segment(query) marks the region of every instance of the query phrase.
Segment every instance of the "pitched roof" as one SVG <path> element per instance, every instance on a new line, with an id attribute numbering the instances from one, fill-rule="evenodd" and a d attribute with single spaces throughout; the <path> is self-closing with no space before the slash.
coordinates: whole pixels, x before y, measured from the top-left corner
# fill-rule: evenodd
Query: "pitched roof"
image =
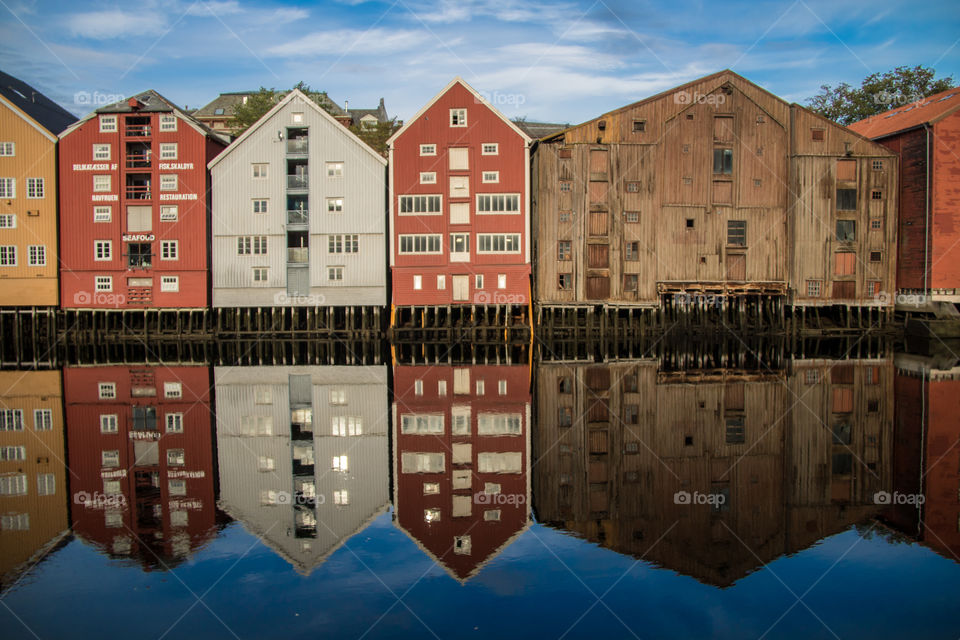
<path id="1" fill-rule="evenodd" d="M 533 122 L 522 120 L 514 120 L 514 123 L 530 137 L 536 139 L 551 135 L 558 132 L 569 128 L 569 123 L 564 124 L 556 123 Z"/>
<path id="2" fill-rule="evenodd" d="M 850 130 L 869 138 L 874 139 L 934 122 L 960 108 L 960 88 L 955 87 L 951 89 L 867 118 L 847 126 Z"/>
<path id="3" fill-rule="evenodd" d="M 371 115 L 375 117 L 378 122 L 384 123 L 389 121 L 389 117 L 385 108 L 384 100 L 382 97 L 377 108 L 351 108 L 347 110 L 354 122 L 358 122 L 362 118 L 367 115 Z"/>
<path id="4" fill-rule="evenodd" d="M 196 110 L 193 114 L 200 117 L 233 117 L 236 105 L 242 103 L 244 98 L 257 94 L 260 90 L 252 91 L 228 92 L 222 93 L 212 101 Z M 326 92 L 318 92 L 319 100 L 337 116 L 347 115 L 346 111 L 329 97 Z M 277 101 L 281 100 L 290 92 L 286 91 L 276 91 Z M 217 114 L 218 109 L 224 110 Z"/>
<path id="5" fill-rule="evenodd" d="M 77 120 L 76 116 L 70 113 L 23 81 L 0 71 L 0 95 L 25 113 L 50 133 L 56 136 L 71 124 Z"/>

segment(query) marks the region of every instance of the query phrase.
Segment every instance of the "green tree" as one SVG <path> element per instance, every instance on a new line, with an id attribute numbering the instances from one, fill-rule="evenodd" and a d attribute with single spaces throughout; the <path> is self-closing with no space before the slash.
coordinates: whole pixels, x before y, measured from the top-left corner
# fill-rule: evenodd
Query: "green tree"
<path id="1" fill-rule="evenodd" d="M 369 146 L 382 156 L 387 157 L 388 153 L 388 149 L 387 140 L 403 125 L 395 118 L 386 122 L 378 122 L 374 127 L 365 127 L 360 123 L 356 123 L 350 126 L 350 130 L 355 134 Z"/>
<path id="2" fill-rule="evenodd" d="M 863 80 L 860 87 L 855 87 L 847 83 L 841 83 L 834 87 L 825 84 L 820 87 L 820 93 L 807 100 L 807 106 L 816 112 L 843 125 L 847 125 L 873 115 L 878 114 L 952 88 L 954 84 L 952 76 L 935 79 L 936 70 L 921 65 L 913 67 L 901 66 L 887 72 L 871 74 Z"/>
<path id="3" fill-rule="evenodd" d="M 238 103 L 234 107 L 233 135 L 238 136 L 255 123 L 274 106 L 287 95 L 288 91 L 282 91 L 272 88 L 261 87 L 258 91 L 249 97 L 245 103 Z M 327 112 L 336 115 L 340 113 L 328 96 L 326 92 L 315 90 L 301 80 L 293 88 L 301 91 Z"/>

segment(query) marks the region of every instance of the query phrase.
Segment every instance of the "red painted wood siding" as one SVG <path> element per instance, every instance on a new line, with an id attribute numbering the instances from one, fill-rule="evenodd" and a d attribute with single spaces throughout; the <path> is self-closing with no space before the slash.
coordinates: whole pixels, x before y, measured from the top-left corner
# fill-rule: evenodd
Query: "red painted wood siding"
<path id="1" fill-rule="evenodd" d="M 931 287 L 935 289 L 960 289 L 960 159 L 957 152 L 960 147 L 960 111 L 953 114 L 934 124 L 931 139 L 931 150 L 933 170 L 931 180 L 932 197 L 931 278 Z"/>
<path id="2" fill-rule="evenodd" d="M 450 273 L 509 273 L 507 287 L 502 293 L 517 303 L 526 303 L 529 295 L 529 262 L 526 258 L 529 236 L 526 213 L 528 208 L 527 178 L 529 171 L 524 138 L 515 131 L 488 106 L 478 102 L 467 88 L 457 82 L 394 141 L 391 169 L 393 184 L 393 300 L 396 305 L 433 304 L 452 304 L 454 300 Z M 478 193 L 520 193 L 520 211 L 516 214 L 476 215 L 476 197 Z M 454 202 L 469 202 L 470 224 L 451 225 L 449 213 L 450 175 L 468 177 L 470 198 Z M 515 233 L 521 236 L 521 251 L 516 254 L 477 254 L 477 233 Z M 399 197 L 412 194 L 442 195 L 441 215 L 399 216 Z M 400 255 L 398 238 L 402 234 L 440 234 L 442 254 L 437 255 Z M 449 259 L 449 233 L 458 232 L 471 233 L 470 262 L 451 263 Z M 449 171 L 449 148 L 466 146 L 469 162 L 467 171 Z M 426 282 L 428 272 L 432 274 L 433 288 L 420 292 L 412 290 L 413 274 L 423 274 Z M 467 109 L 467 127 L 450 127 L 450 110 L 454 108 Z M 424 267 L 434 267 L 447 274 L 447 290 L 439 293 L 435 287 L 435 271 L 426 271 Z M 483 171 L 499 171 L 499 183 L 483 184 Z M 420 156 L 420 144 L 436 144 L 437 156 Z M 436 184 L 420 184 L 420 172 L 436 172 Z M 498 155 L 482 155 L 483 143 L 498 143 Z M 492 299 L 496 289 L 496 280 L 486 277 L 485 287 Z M 507 265 L 523 267 L 505 271 Z"/>
<path id="3" fill-rule="evenodd" d="M 99 132 L 99 117 L 95 116 L 60 140 L 61 300 L 64 308 L 208 307 L 208 185 L 207 163 L 225 147 L 199 132 L 179 118 L 175 132 L 160 131 L 158 114 L 118 114 L 118 132 L 104 133 Z M 153 265 L 150 269 L 128 270 L 125 254 L 126 204 L 152 205 Z M 153 162 L 151 169 L 126 169 L 126 143 L 140 140 L 124 136 L 124 118 L 131 115 L 151 117 Z M 127 200 L 125 185 L 127 173 L 151 173 L 152 200 Z M 128 294 L 127 277 L 153 277 L 152 302 L 146 305 L 132 302 Z M 93 175 L 111 175 L 111 190 L 107 193 L 118 197 L 115 201 L 93 201 Z M 179 259 L 175 261 L 160 261 L 160 240 L 177 240 Z M 94 261 L 95 240 L 111 240 L 113 259 L 107 262 Z M 159 207 L 166 204 L 179 206 L 178 222 L 159 222 Z M 96 275 L 113 276 L 113 291 L 109 294 L 95 295 Z M 160 275 L 177 275 L 180 279 L 178 292 L 160 292 Z M 111 205 L 113 219 L 108 223 L 93 223 L 95 205 Z M 177 174 L 179 186 L 175 192 L 159 191 L 161 174 Z M 111 160 L 101 162 L 93 159 L 93 144 L 111 144 Z M 177 143 L 177 160 L 160 160 L 160 143 Z M 159 196 L 169 194 L 196 194 L 196 200 L 161 200 Z M 81 170 L 74 165 L 109 164 L 108 170 Z M 165 163 L 188 164 L 190 169 L 160 169 Z"/>

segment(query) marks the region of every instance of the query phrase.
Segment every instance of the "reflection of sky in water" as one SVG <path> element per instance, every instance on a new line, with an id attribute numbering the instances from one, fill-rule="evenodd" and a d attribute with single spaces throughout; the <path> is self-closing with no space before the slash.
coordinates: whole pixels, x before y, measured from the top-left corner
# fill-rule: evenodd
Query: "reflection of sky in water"
<path id="1" fill-rule="evenodd" d="M 792 556 L 782 557 L 722 590 L 536 524 L 462 586 L 428 560 L 407 536 L 395 529 L 387 512 L 349 541 L 306 578 L 291 570 L 290 565 L 235 523 L 171 574 L 116 565 L 77 539 L 50 558 L 4 599 L 4 603 L 42 637 L 118 637 L 134 631 L 140 637 L 158 637 L 183 616 L 167 637 L 232 637 L 215 615 L 242 637 L 268 637 L 279 633 L 291 637 L 359 637 L 379 619 L 367 637 L 431 637 L 424 624 L 441 637 L 559 637 L 575 624 L 567 637 L 631 637 L 621 621 L 642 637 L 760 637 L 796 599 L 809 589 L 803 600 L 839 637 L 941 637 L 955 630 L 955 596 L 960 590 L 960 566 L 914 543 L 893 545 L 879 537 L 859 540 L 853 529 L 833 536 Z M 796 604 L 766 637 L 833 637 L 803 604 Z M 5 607 L 0 613 L 5 638 L 32 637 Z M 203 598 L 213 613 L 197 602 L 186 587 Z"/>

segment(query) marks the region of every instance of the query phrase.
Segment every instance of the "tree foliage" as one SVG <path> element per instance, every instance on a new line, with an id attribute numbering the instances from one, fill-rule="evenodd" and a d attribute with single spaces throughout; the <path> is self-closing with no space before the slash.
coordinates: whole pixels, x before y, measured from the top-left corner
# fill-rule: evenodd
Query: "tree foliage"
<path id="1" fill-rule="evenodd" d="M 901 66 L 887 72 L 871 74 L 863 80 L 859 88 L 846 83 L 840 83 L 835 87 L 825 84 L 820 87 L 820 93 L 807 100 L 807 106 L 816 112 L 843 125 L 849 124 L 952 88 L 954 84 L 952 76 L 935 79 L 936 70 L 920 65 L 913 67 Z"/>
<path id="2" fill-rule="evenodd" d="M 385 122 L 378 122 L 374 127 L 365 127 L 360 123 L 356 123 L 350 126 L 350 130 L 379 154 L 385 157 L 388 155 L 388 148 L 387 141 L 402 125 L 395 116 L 392 120 Z"/>
<path id="3" fill-rule="evenodd" d="M 233 135 L 238 136 L 255 123 L 274 106 L 287 95 L 288 91 L 283 91 L 272 88 L 261 87 L 257 92 L 248 97 L 246 103 L 238 103 L 234 106 Z M 301 80 L 293 88 L 301 91 L 322 108 L 333 115 L 337 115 L 332 102 L 326 92 L 315 90 Z"/>

